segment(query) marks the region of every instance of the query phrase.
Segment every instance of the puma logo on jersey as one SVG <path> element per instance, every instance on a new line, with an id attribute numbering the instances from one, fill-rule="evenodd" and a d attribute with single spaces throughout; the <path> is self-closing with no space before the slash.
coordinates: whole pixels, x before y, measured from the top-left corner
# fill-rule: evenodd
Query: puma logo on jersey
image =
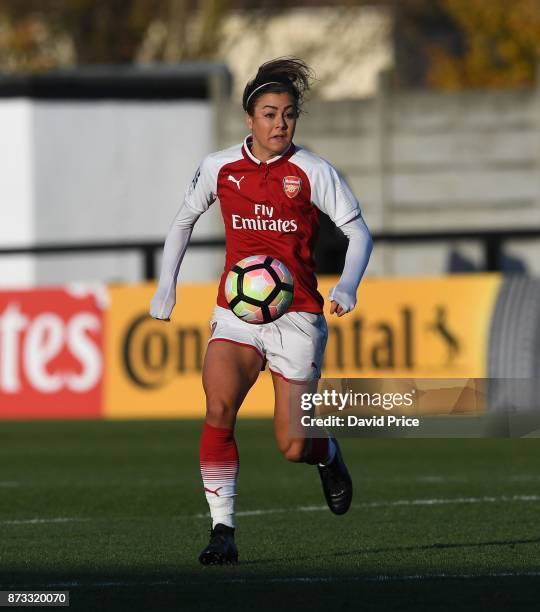
<path id="1" fill-rule="evenodd" d="M 245 177 L 243 176 L 239 179 L 235 179 L 232 175 L 228 175 L 228 180 L 229 180 L 237 184 L 238 189 L 240 189 L 240 183 Z"/>

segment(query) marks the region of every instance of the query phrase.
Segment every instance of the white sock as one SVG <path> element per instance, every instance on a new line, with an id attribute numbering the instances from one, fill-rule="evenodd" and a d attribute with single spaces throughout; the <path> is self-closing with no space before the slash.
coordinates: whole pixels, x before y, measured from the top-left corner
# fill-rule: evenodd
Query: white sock
<path id="1" fill-rule="evenodd" d="M 227 497 L 219 499 L 211 498 L 207 495 L 207 500 L 209 505 L 212 521 L 212 529 L 218 524 L 222 524 L 232 528 L 236 527 L 235 526 L 234 501 L 234 497 Z"/>
<path id="2" fill-rule="evenodd" d="M 235 510 L 236 484 L 238 472 L 238 468 L 234 469 L 229 468 L 230 471 L 223 473 L 219 478 L 214 472 L 210 478 L 208 475 L 208 469 L 206 465 L 201 468 L 202 473 L 206 499 L 209 507 L 213 527 L 220 523 L 233 528 L 235 527 L 235 518 L 234 514 Z"/>

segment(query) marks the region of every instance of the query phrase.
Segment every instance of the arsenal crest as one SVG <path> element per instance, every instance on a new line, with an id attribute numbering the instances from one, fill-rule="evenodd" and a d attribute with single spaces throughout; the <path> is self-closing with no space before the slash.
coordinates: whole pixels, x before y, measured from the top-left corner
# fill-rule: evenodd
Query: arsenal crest
<path id="1" fill-rule="evenodd" d="M 300 178 L 295 176 L 285 176 L 283 179 L 283 187 L 284 191 L 288 198 L 293 198 L 297 196 L 301 189 L 302 182 Z"/>

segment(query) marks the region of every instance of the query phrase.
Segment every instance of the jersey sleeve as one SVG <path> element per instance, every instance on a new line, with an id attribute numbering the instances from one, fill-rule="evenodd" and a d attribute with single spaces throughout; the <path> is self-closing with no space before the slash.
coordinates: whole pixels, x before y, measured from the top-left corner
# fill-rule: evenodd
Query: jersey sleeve
<path id="1" fill-rule="evenodd" d="M 206 212 L 212 203 L 216 200 L 217 194 L 217 165 L 210 156 L 206 156 L 202 161 L 185 193 L 184 201 L 184 205 L 194 213 L 199 214 Z"/>
<path id="2" fill-rule="evenodd" d="M 323 212 L 329 216 L 336 226 L 341 226 L 358 216 L 361 212 L 359 203 L 344 179 L 330 163 L 323 161 L 312 174 L 311 181 L 311 198 L 313 203 Z"/>

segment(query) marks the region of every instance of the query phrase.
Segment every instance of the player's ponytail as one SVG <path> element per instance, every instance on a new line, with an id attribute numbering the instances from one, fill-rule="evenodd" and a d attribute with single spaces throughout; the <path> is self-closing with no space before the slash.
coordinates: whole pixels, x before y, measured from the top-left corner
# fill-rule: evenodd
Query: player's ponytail
<path id="1" fill-rule="evenodd" d="M 277 58 L 261 65 L 254 79 L 248 82 L 244 90 L 242 101 L 244 110 L 253 117 L 255 105 L 258 98 L 265 93 L 289 93 L 295 101 L 297 113 L 300 113 L 305 93 L 310 89 L 310 82 L 313 77 L 313 72 L 303 60 L 296 58 Z"/>

